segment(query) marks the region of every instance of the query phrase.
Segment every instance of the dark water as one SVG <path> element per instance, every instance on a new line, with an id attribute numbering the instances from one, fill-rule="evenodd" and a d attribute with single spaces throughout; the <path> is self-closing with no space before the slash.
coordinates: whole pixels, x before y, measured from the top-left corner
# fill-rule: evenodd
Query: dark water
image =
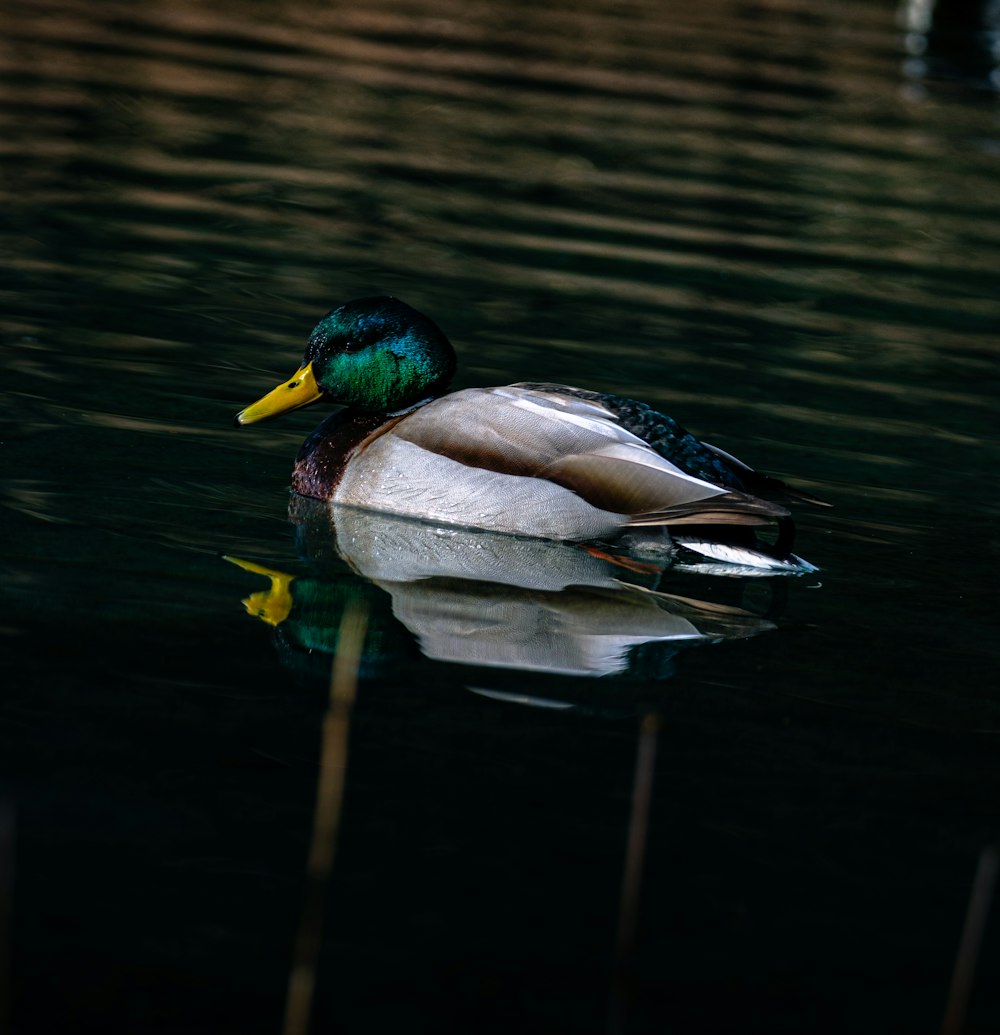
<path id="1" fill-rule="evenodd" d="M 13 1031 L 280 1032 L 302 916 L 320 930 L 312 1031 L 926 1032 L 940 1029 L 976 863 L 998 841 L 1000 717 L 996 607 L 997 333 L 1000 314 L 1000 129 L 986 36 L 904 25 L 893 3 L 704 2 L 684 14 L 656 4 L 318 3 L 87 3 L 14 0 L 0 10 L 0 140 L 4 675 L 0 709 L 0 871 Z M 758 616 L 743 628 L 713 618 L 716 643 L 684 651 L 638 634 L 613 664 L 594 642 L 595 628 L 627 637 L 633 618 L 601 613 L 594 599 L 450 582 L 434 598 L 353 573 L 314 526 L 288 523 L 289 462 L 316 414 L 236 432 L 231 414 L 293 371 L 313 319 L 347 297 L 391 291 L 432 316 L 457 343 L 461 385 L 550 379 L 640 396 L 714 442 L 834 503 L 834 510 L 800 510 L 798 548 L 821 572 L 775 584 L 667 573 L 663 590 Z M 353 711 L 341 826 L 322 908 L 307 874 L 319 775 L 346 764 L 322 749 L 329 663 L 346 600 L 367 608 L 370 638 Z M 615 950 L 641 717 L 656 748 L 634 947 Z M 461 617 L 481 630 L 544 629 L 546 657 L 471 665 L 444 642 Z M 967 1031 L 1000 1031 L 1000 921 L 989 915 L 967 1010 Z M 240 601 L 270 584 L 222 554 L 294 576 L 294 610 L 275 629 L 248 616 Z M 525 568 L 554 572 L 563 556 L 551 551 Z M 397 558 L 427 556 L 402 535 Z"/>

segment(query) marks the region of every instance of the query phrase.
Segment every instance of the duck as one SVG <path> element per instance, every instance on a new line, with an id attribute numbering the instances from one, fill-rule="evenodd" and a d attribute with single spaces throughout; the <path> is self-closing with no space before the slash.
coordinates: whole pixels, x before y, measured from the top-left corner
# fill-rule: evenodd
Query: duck
<path id="1" fill-rule="evenodd" d="M 796 528 L 786 503 L 793 499 L 821 503 L 692 435 L 675 420 L 645 403 L 609 393 L 540 381 L 448 391 L 457 366 L 456 353 L 446 335 L 431 319 L 395 297 L 379 296 L 352 300 L 324 314 L 310 334 L 302 361 L 293 376 L 236 414 L 236 426 L 251 425 L 323 400 L 341 406 L 307 437 L 297 456 L 292 476 L 293 493 L 335 504 L 434 523 L 544 539 L 594 543 L 655 530 L 672 542 L 720 562 L 799 572 L 817 569 L 790 552 Z"/>

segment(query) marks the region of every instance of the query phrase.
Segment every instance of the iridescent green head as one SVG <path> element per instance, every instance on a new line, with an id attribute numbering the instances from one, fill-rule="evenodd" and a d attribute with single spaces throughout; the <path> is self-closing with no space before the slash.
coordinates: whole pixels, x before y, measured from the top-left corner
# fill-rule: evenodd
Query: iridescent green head
<path id="1" fill-rule="evenodd" d="M 391 412 L 443 393 L 455 371 L 455 354 L 447 338 L 433 322 L 404 303 L 390 297 L 372 297 L 347 303 L 323 316 L 310 335 L 301 367 L 291 379 L 236 415 L 237 424 L 253 423 L 322 399 L 367 411 Z"/>

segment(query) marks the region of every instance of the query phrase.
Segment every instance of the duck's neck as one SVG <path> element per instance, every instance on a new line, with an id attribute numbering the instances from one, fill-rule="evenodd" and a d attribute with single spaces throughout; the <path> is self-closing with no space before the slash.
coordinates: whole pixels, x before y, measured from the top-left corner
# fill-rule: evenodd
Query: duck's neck
<path id="1" fill-rule="evenodd" d="M 440 397 L 440 394 L 431 394 L 413 403 L 398 409 L 394 409 L 383 415 L 386 419 L 406 415 L 431 402 Z"/>
<path id="2" fill-rule="evenodd" d="M 392 425 L 399 419 L 399 415 L 345 408 L 335 412 L 320 424 L 304 442 L 298 453 L 293 470 L 291 488 L 298 495 L 325 500 L 332 498 L 350 459 L 365 440 Z"/>

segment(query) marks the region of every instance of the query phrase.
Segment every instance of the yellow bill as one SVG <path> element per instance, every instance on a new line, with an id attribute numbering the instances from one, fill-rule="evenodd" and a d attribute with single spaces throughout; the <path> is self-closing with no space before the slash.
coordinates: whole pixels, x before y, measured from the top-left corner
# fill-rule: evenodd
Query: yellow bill
<path id="1" fill-rule="evenodd" d="M 293 377 L 238 413 L 235 419 L 236 425 L 245 425 L 268 419 L 307 405 L 320 399 L 322 392 L 315 379 L 311 362 L 297 370 Z"/>

